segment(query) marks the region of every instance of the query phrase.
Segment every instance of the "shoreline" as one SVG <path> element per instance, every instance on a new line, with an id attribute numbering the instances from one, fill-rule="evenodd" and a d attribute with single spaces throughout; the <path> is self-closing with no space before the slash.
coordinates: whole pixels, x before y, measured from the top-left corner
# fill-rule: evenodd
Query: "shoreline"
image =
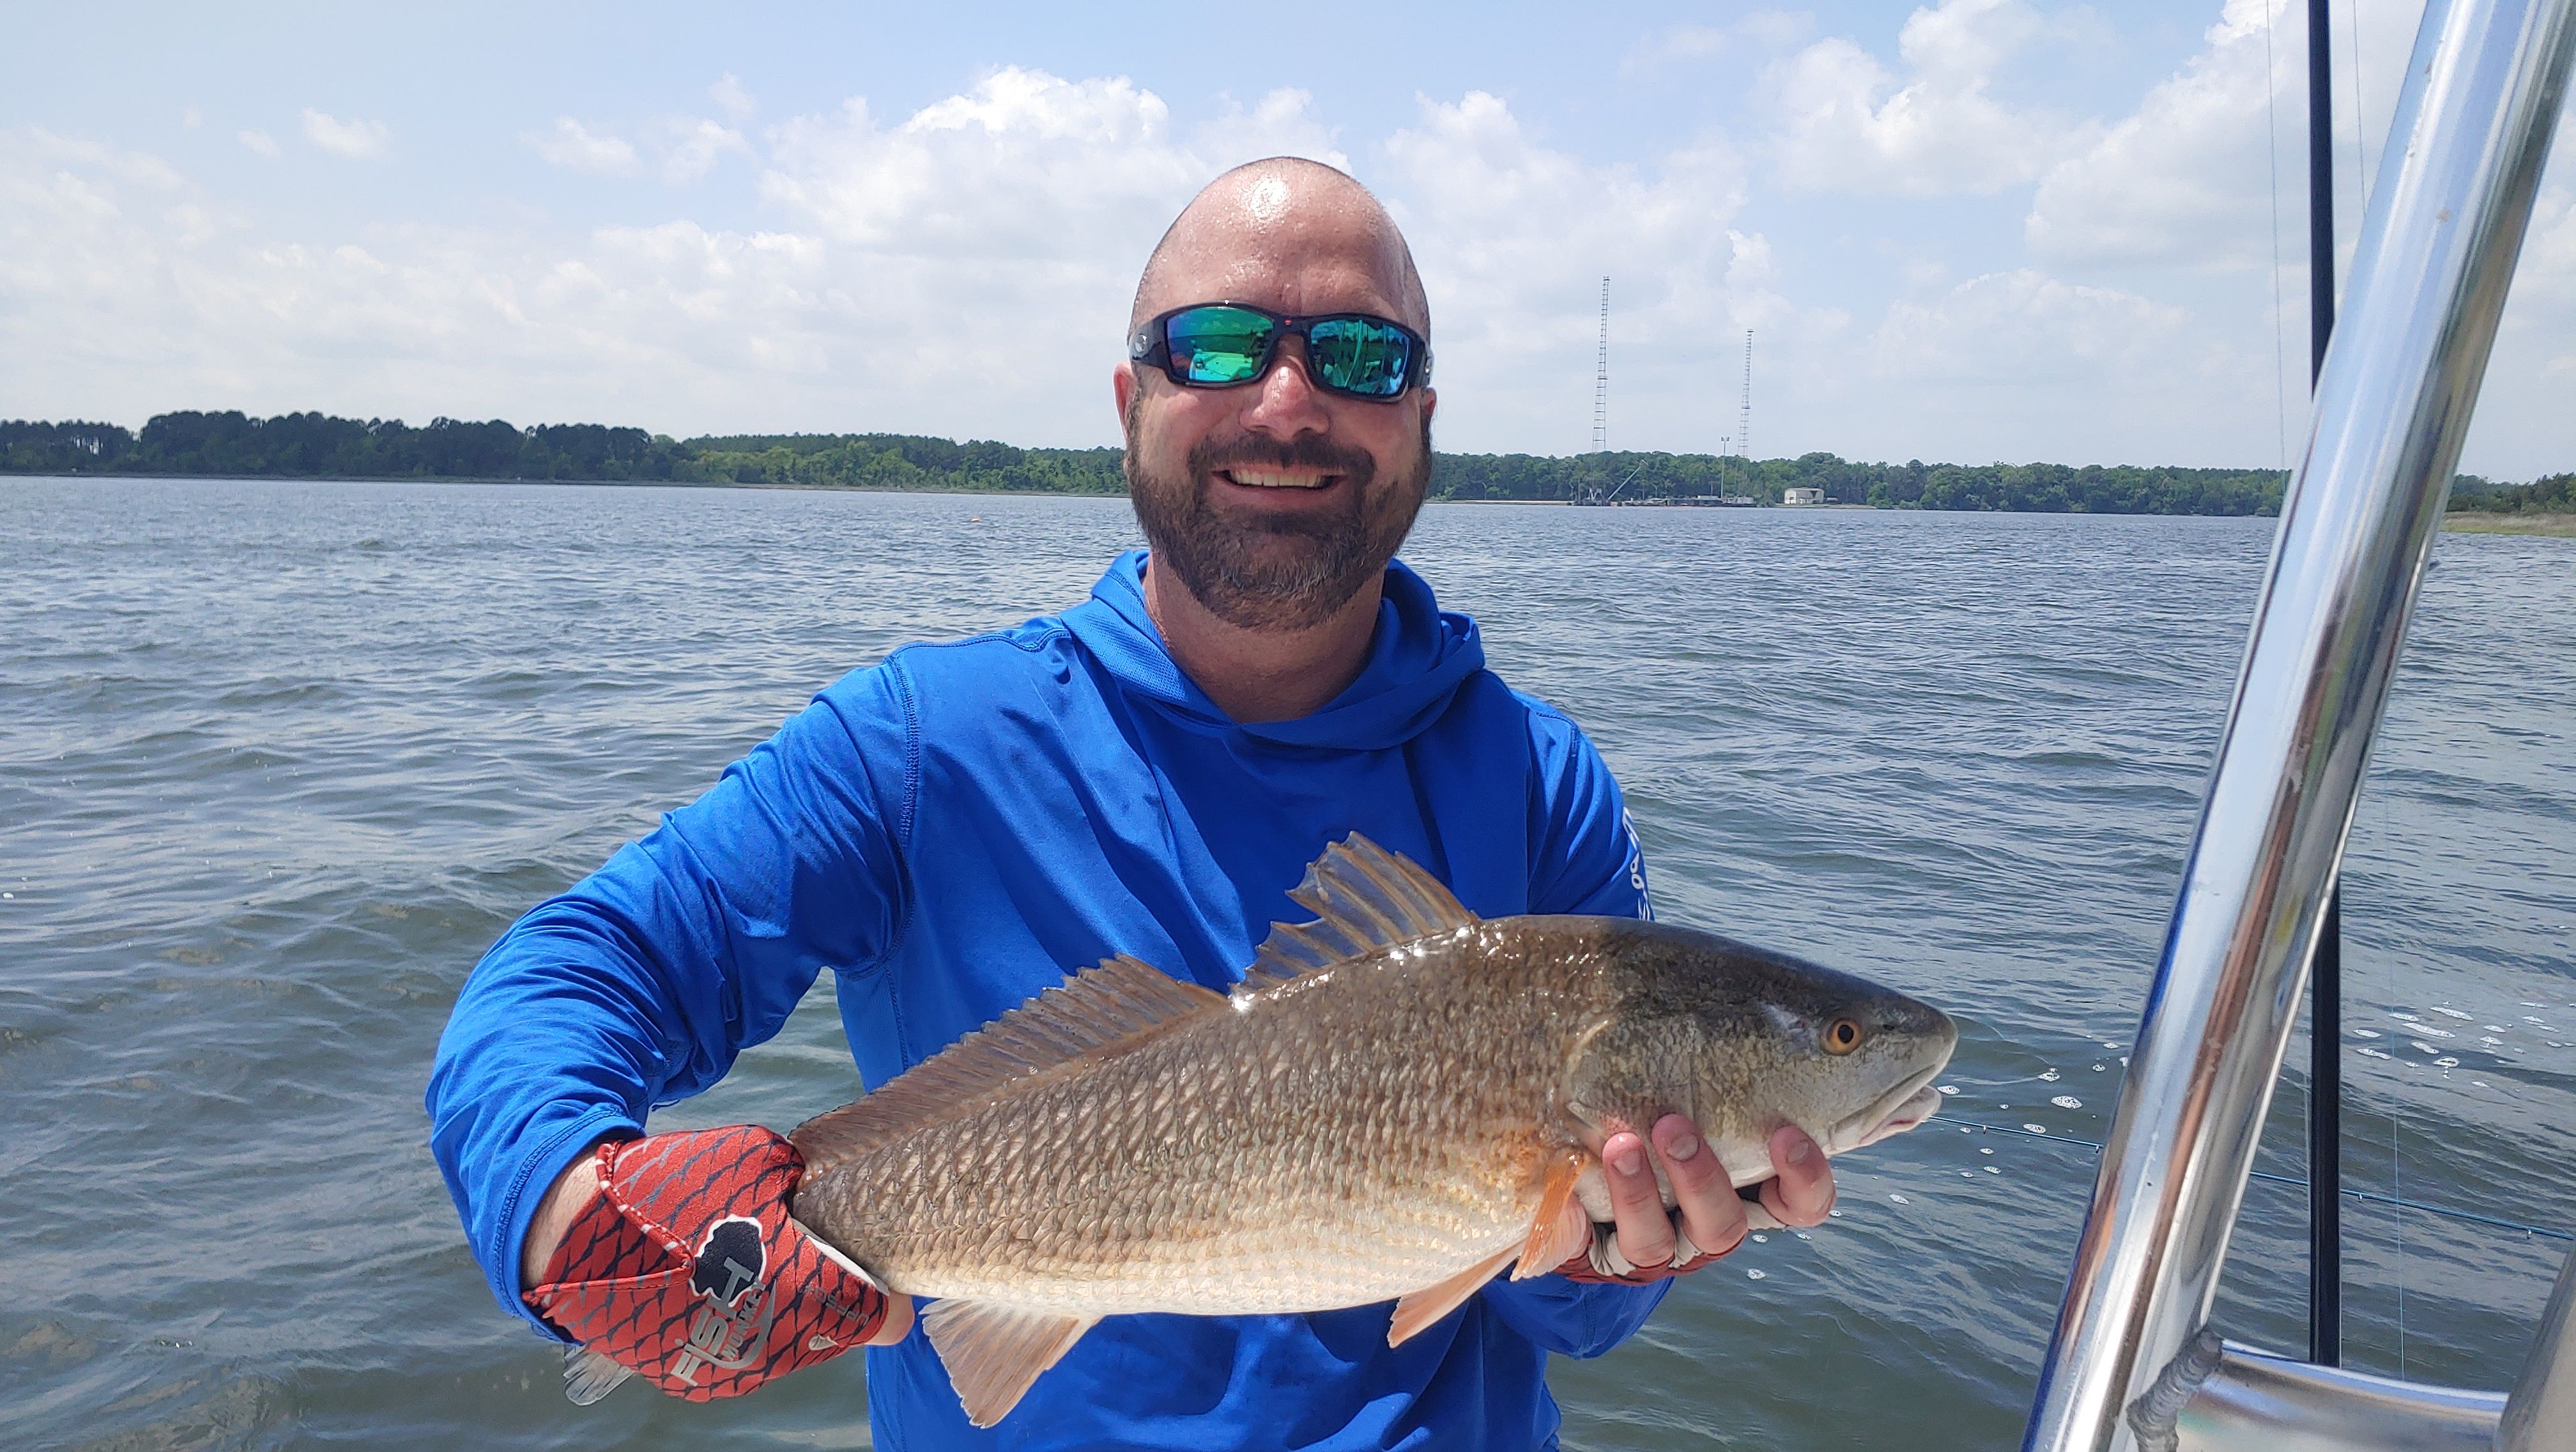
<path id="1" fill-rule="evenodd" d="M 473 478 L 453 476 L 316 476 L 252 474 L 134 474 L 100 473 L 49 474 L 0 471 L 0 479 L 136 482 L 233 482 L 705 489 L 851 494 L 1086 499 L 1125 499 L 1124 493 L 990 488 L 872 488 L 848 485 L 718 480 Z M 2444 513 L 2441 528 L 2447 532 L 2565 538 L 2576 537 L 2576 513 L 2452 511 Z M 1837 502 L 1818 506 L 1762 505 L 1752 509 L 1799 512 L 1836 510 L 1891 514 L 1998 513 L 2088 515 L 2110 518 L 2277 518 L 2269 515 L 2178 514 L 2115 514 L 2099 511 L 1962 511 L 1878 508 L 1870 505 Z M 1574 507 L 1572 500 L 1505 498 L 1432 498 L 1425 503 Z M 1682 507 L 1666 501 L 1641 501 L 1624 507 Z M 1734 513 L 1738 510 L 1709 507 L 1707 513 Z"/>
<path id="2" fill-rule="evenodd" d="M 2536 512 L 2492 513 L 2457 511 L 2444 515 L 2443 528 L 2449 532 L 2543 537 L 2576 538 L 2576 513 L 2548 513 Z"/>

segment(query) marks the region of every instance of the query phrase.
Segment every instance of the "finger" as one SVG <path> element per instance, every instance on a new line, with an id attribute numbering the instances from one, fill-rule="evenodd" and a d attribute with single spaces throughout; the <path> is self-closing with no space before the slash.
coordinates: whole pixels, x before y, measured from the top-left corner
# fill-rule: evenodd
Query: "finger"
<path id="1" fill-rule="evenodd" d="M 1672 1229 L 1644 1139 L 1631 1131 L 1624 1130 L 1610 1136 L 1603 1146 L 1602 1156 L 1620 1253 L 1631 1263 L 1644 1269 L 1668 1264 L 1675 1244 Z"/>
<path id="2" fill-rule="evenodd" d="M 890 1345 L 902 1340 L 910 1331 L 914 1318 L 914 1309 L 911 1296 L 887 1291 L 885 1316 L 878 1330 L 865 1340 L 864 1345 L 875 1346 Z"/>
<path id="3" fill-rule="evenodd" d="M 1827 1157 L 1806 1133 L 1794 1126 L 1784 1126 L 1772 1134 L 1769 1145 L 1776 1176 L 1761 1187 L 1762 1205 L 1787 1226 L 1814 1226 L 1827 1218 L 1835 1200 L 1835 1184 Z"/>
<path id="4" fill-rule="evenodd" d="M 1741 1243 L 1749 1229 L 1743 1200 L 1737 1195 L 1719 1156 L 1709 1149 L 1693 1121 L 1678 1113 L 1666 1115 L 1653 1126 L 1653 1142 L 1672 1184 L 1683 1223 L 1693 1245 L 1706 1254 L 1723 1256 Z"/>

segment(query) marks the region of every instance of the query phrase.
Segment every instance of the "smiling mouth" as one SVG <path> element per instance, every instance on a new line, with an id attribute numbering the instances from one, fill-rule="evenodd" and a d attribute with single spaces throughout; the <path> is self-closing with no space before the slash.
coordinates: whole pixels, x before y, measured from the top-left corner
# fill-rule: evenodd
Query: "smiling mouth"
<path id="1" fill-rule="evenodd" d="M 1244 466 L 1217 471 L 1217 476 L 1230 484 L 1251 489 L 1312 491 L 1326 488 L 1346 477 L 1340 473 L 1296 468 L 1283 469 Z"/>

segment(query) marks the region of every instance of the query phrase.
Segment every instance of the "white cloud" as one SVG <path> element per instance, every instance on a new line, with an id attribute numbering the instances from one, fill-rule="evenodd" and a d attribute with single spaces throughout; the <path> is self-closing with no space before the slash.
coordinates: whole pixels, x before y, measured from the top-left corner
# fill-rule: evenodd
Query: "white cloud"
<path id="1" fill-rule="evenodd" d="M 2044 257 L 2102 262 L 2188 262 L 2201 266 L 2268 265 L 2272 254 L 2270 129 L 2277 110 L 2268 97 L 2283 86 L 2298 97 L 2304 47 L 2275 32 L 2287 0 L 2229 0 L 2222 19 L 2205 34 L 2205 46 L 2183 69 L 2150 91 L 2135 113 L 2115 123 L 2094 145 L 2054 167 L 2042 182 L 2025 223 L 2027 242 Z M 2304 107 L 2289 106 L 2294 124 Z"/>
<path id="2" fill-rule="evenodd" d="M 1384 147 L 1384 189 L 1422 264 L 1432 301 L 1444 428 L 1452 438 L 1508 440 L 1497 446 L 1577 451 L 1589 444 L 1600 278 L 1612 277 L 1613 446 L 1714 449 L 1717 431 L 1649 402 L 1659 396 L 1706 397 L 1711 369 L 1732 378 L 1741 329 L 1787 314 L 1768 277 L 1768 243 L 1736 226 L 1746 193 L 1743 166 L 1733 150 L 1710 140 L 1673 152 L 1652 171 L 1592 164 L 1534 141 L 1501 98 L 1473 91 L 1454 104 L 1423 99 L 1418 124 L 1394 135 Z"/>
<path id="3" fill-rule="evenodd" d="M 320 149 L 350 159 L 372 160 L 385 158 L 390 148 L 390 133 L 382 123 L 364 119 L 341 120 L 309 107 L 301 111 L 302 130 L 307 140 Z"/>
<path id="4" fill-rule="evenodd" d="M 727 115 L 736 122 L 744 121 L 757 111 L 756 99 L 749 94 L 735 74 L 727 72 L 709 87 L 708 94 Z"/>
<path id="5" fill-rule="evenodd" d="M 560 117 L 550 131 L 525 133 L 522 139 L 546 161 L 556 166 L 603 175 L 631 175 L 641 167 L 634 146 L 623 138 L 611 134 L 594 132 L 573 117 Z"/>
<path id="6" fill-rule="evenodd" d="M 1726 53 L 1735 45 L 1735 38 L 1726 27 L 1683 23 L 1651 36 L 1641 38 L 1622 59 L 1621 71 L 1630 74 L 1652 74 L 1669 67 L 1686 66 L 1711 60 Z"/>
<path id="7" fill-rule="evenodd" d="M 281 156 L 281 148 L 275 139 L 266 131 L 255 129 L 245 129 L 237 132 L 237 138 L 243 146 L 260 156 L 274 160 Z"/>
<path id="8" fill-rule="evenodd" d="M 2269 268 L 2275 248 L 2271 230 L 2277 180 L 2282 252 L 2295 268 L 2303 264 L 2306 200 L 2304 11 L 2289 0 L 2225 0 L 2221 16 L 2203 34 L 2201 47 L 2092 144 L 2053 168 L 2043 180 L 2024 224 L 2028 245 L 2051 261 L 2209 268 Z M 2364 158 L 2375 173 L 2422 7 L 2421 0 L 2356 0 L 2357 35 L 2339 10 L 2334 105 L 2339 232 L 2348 250 L 2362 213 Z M 2357 79 L 2348 67 L 2355 49 L 2363 64 Z"/>
<path id="9" fill-rule="evenodd" d="M 2118 289 L 2071 284 L 2031 268 L 1983 275 L 1953 287 L 1929 304 L 1903 300 L 1892 305 L 1869 345 L 1876 373 L 1908 384 L 2033 385 L 2067 382 L 2071 376 L 2150 372 L 2179 347 L 2192 319 L 2186 310 Z"/>
<path id="10" fill-rule="evenodd" d="M 2017 0 L 1943 0 L 1937 9 L 1916 9 L 1899 32 L 1899 52 L 1910 73 L 1902 78 L 1849 39 L 1829 38 L 1808 47 L 1766 72 L 1765 84 L 1778 120 L 1770 144 L 1777 175 L 1788 186 L 1807 189 L 1921 196 L 1989 192 L 2034 180 L 2052 162 L 2089 141 L 2092 126 L 2041 109 L 2013 107 L 1991 94 L 1995 73 L 2047 28 L 2041 17 Z"/>
<path id="11" fill-rule="evenodd" d="M 697 180 L 709 173 L 724 154 L 750 154 L 743 133 L 707 119 L 676 119 L 668 124 L 668 137 L 663 154 L 664 181 L 675 186 Z"/>
<path id="12" fill-rule="evenodd" d="M 781 127 L 761 181 L 779 225 L 739 230 L 682 219 L 571 236 L 439 226 L 379 226 L 336 237 L 222 235 L 191 248 L 171 207 L 142 205 L 112 170 L 143 163 L 92 148 L 63 179 L 67 143 L 0 132 L 0 394 L 43 414 L 138 413 L 171 407 L 321 408 L 349 414 L 585 418 L 666 428 L 884 428 L 1062 443 L 1115 438 L 1107 387 L 1138 265 L 1177 207 L 1223 165 L 1324 140 L 1297 93 L 1265 96 L 1177 139 L 1161 100 L 1123 81 L 1072 82 L 1008 70 L 890 127 L 876 124 L 863 103 Z M 689 128 L 715 155 L 751 148 Z"/>
<path id="13" fill-rule="evenodd" d="M 1046 444 L 1112 441 L 1107 379 L 1140 263 L 1181 203 L 1226 165 L 1284 151 L 1346 164 L 1386 198 L 1411 238 L 1433 298 L 1445 446 L 1570 452 L 1589 442 L 1598 279 L 1613 276 L 1611 439 L 1619 447 L 1708 449 L 1733 432 L 1744 329 L 1757 330 L 1755 446 L 1765 454 L 1827 447 L 1854 457 L 2269 463 L 2276 447 L 2264 273 L 2172 267 L 2114 272 L 2077 260 L 1910 249 L 1904 203 L 1877 208 L 1892 236 L 1831 244 L 1764 203 L 1744 150 L 1721 135 L 1692 136 L 1610 162 L 1555 145 L 1502 98 L 1478 92 L 1421 100 L 1411 125 L 1367 137 L 1336 133 L 1294 89 L 1240 101 L 1195 97 L 1192 123 L 1132 81 L 1006 69 L 908 115 L 880 116 L 863 100 L 707 146 L 756 169 L 760 202 L 729 221 L 711 192 L 662 193 L 667 214 L 638 224 L 570 230 L 534 206 L 485 227 L 254 219 L 157 158 L 43 131 L 0 131 L 0 395 L 29 415 L 124 419 L 179 406 L 625 422 L 666 430 L 891 429 Z M 2516 478 L 2576 459 L 2576 415 L 2563 407 L 2576 356 L 2576 149 L 2561 147 L 2496 353 L 2471 469 Z M 702 125 L 625 134 L 648 175 Z M 1936 37 L 1916 43 L 1917 75 L 1985 63 Z"/>

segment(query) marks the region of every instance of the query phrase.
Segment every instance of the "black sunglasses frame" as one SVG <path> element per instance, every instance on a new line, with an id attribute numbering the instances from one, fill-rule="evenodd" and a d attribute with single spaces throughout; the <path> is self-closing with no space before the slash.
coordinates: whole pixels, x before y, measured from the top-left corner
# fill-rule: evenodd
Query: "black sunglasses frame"
<path id="1" fill-rule="evenodd" d="M 1430 382 L 1432 351 L 1423 335 L 1399 321 L 1364 312 L 1341 312 L 1304 316 L 1283 315 L 1254 304 L 1223 300 L 1192 303 L 1160 313 L 1142 325 L 1129 338 L 1130 359 L 1135 362 L 1156 367 L 1179 386 L 1210 391 L 1247 386 L 1261 381 L 1276 363 L 1283 338 L 1294 334 L 1312 351 L 1311 328 L 1324 323 L 1353 321 L 1393 330 L 1406 338 L 1410 351 L 1403 388 L 1391 394 L 1363 393 L 1331 384 L 1307 364 L 1305 374 L 1316 387 L 1334 395 L 1374 403 L 1392 403 Z M 1231 308 L 1267 319 L 1274 327 L 1256 366 L 1246 378 L 1231 382 L 1208 382 L 1188 378 L 1172 356 L 1168 327 L 1178 315 L 1209 308 Z"/>

